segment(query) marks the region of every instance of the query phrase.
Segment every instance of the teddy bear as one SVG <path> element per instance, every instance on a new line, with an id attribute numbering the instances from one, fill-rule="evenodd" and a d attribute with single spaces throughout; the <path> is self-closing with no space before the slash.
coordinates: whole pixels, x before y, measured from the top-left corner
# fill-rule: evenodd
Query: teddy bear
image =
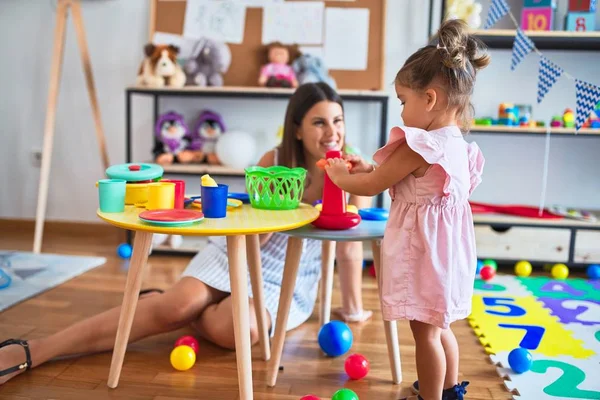
<path id="1" fill-rule="evenodd" d="M 159 88 L 164 87 L 175 87 L 177 88 L 185 86 L 185 73 L 177 61 L 177 56 L 180 50 L 176 45 L 155 45 L 149 42 L 144 48 L 145 58 L 139 67 L 136 83 L 139 86 L 143 86 Z"/>
<path id="2" fill-rule="evenodd" d="M 472 0 L 447 0 L 446 6 L 448 19 L 462 19 L 473 29 L 478 29 L 481 25 L 482 22 L 481 17 L 482 8 L 481 4 Z"/>
<path id="3" fill-rule="evenodd" d="M 224 83 L 223 76 L 229 69 L 231 62 L 231 52 L 227 44 L 223 42 L 213 40 L 209 38 L 202 38 L 195 44 L 193 52 L 194 56 L 185 63 L 184 68 L 186 76 L 186 85 L 209 86 L 223 86 Z"/>
<path id="4" fill-rule="evenodd" d="M 328 74 L 328 71 L 321 58 L 310 54 L 302 54 L 291 64 L 296 74 L 299 84 L 309 83 L 324 82 L 335 89 L 336 87 L 336 83 L 333 77 Z"/>
<path id="5" fill-rule="evenodd" d="M 161 165 L 169 165 L 175 162 L 184 163 L 197 162 L 201 161 L 204 156 L 200 148 L 200 141 L 194 139 L 190 133 L 183 116 L 173 111 L 169 111 L 159 117 L 155 126 L 155 145 L 153 151 L 155 162 Z"/>

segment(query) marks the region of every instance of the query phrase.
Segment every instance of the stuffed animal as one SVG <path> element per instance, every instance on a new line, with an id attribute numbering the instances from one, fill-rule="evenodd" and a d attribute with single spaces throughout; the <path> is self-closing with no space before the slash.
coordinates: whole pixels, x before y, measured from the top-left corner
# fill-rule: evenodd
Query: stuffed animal
<path id="1" fill-rule="evenodd" d="M 179 53 L 179 48 L 174 45 L 155 45 L 149 42 L 144 48 L 145 58 L 139 68 L 136 84 L 140 86 L 157 87 L 183 87 L 185 84 L 185 74 L 177 61 L 177 56 Z"/>
<path id="2" fill-rule="evenodd" d="M 336 85 L 334 78 L 330 76 L 321 58 L 308 54 L 302 54 L 291 64 L 295 72 L 299 84 L 309 83 L 324 82 L 335 89 Z"/>
<path id="3" fill-rule="evenodd" d="M 258 82 L 259 86 L 294 88 L 298 87 L 298 83 L 296 75 L 290 63 L 293 62 L 299 53 L 297 46 L 292 46 L 288 47 L 279 42 L 273 42 L 268 45 L 266 51 L 267 59 L 267 63 L 262 66 Z"/>
<path id="4" fill-rule="evenodd" d="M 196 44 L 193 51 L 194 57 L 186 62 L 184 67 L 187 78 L 186 85 L 208 86 L 223 86 L 224 83 L 223 76 L 229 69 L 231 62 L 231 53 L 227 44 L 207 38 L 202 38 Z"/>
<path id="5" fill-rule="evenodd" d="M 220 114 L 210 110 L 202 110 L 199 115 L 192 135 L 198 140 L 198 147 L 204 156 L 202 161 L 205 161 L 210 164 L 222 164 L 216 153 L 216 146 L 218 139 L 225 133 L 226 127 Z"/>
<path id="6" fill-rule="evenodd" d="M 482 22 L 481 17 L 482 7 L 480 3 L 475 2 L 475 0 L 447 0 L 446 6 L 448 17 L 448 19 L 462 19 L 473 29 L 478 29 L 481 25 Z"/>
<path id="7" fill-rule="evenodd" d="M 155 134 L 156 138 L 153 153 L 157 164 L 164 165 L 168 165 L 175 162 L 184 163 L 197 162 L 202 160 L 204 154 L 200 150 L 200 143 L 190 135 L 183 116 L 175 112 L 171 111 L 160 116 L 155 126 Z"/>

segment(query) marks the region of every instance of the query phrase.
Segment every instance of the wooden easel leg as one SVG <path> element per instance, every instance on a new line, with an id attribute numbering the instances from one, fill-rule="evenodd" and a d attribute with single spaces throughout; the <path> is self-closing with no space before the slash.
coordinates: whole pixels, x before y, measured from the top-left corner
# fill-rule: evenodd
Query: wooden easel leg
<path id="1" fill-rule="evenodd" d="M 40 253 L 47 202 L 48 184 L 53 144 L 56 110 L 59 91 L 59 86 L 63 56 L 65 32 L 65 27 L 68 14 L 68 3 L 63 0 L 58 1 L 56 13 L 56 23 L 54 37 L 53 52 L 50 76 L 47 108 L 44 133 L 41 168 L 39 186 L 33 249 L 34 253 Z"/>
<path id="2" fill-rule="evenodd" d="M 106 143 L 101 118 L 93 76 L 91 64 L 85 33 L 81 9 L 79 0 L 71 3 L 72 8 L 74 25 L 82 60 L 84 72 L 94 120 L 99 149 L 105 171 L 109 166 L 109 161 L 106 147 Z"/>

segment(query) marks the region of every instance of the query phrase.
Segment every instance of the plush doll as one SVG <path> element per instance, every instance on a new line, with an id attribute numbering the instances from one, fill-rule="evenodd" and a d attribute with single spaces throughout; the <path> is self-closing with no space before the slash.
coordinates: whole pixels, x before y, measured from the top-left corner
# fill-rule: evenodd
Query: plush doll
<path id="1" fill-rule="evenodd" d="M 299 84 L 309 83 L 324 82 L 335 89 L 336 87 L 336 81 L 328 73 L 328 71 L 321 58 L 308 54 L 302 54 L 291 64 L 295 72 Z"/>
<path id="2" fill-rule="evenodd" d="M 297 45 L 288 47 L 279 42 L 272 42 L 267 47 L 267 63 L 262 66 L 258 82 L 259 86 L 294 88 L 298 87 L 298 82 L 294 70 L 290 64 L 296 57 L 298 53 Z"/>
<path id="3" fill-rule="evenodd" d="M 168 165 L 175 162 L 184 163 L 197 162 L 202 160 L 203 155 L 199 148 L 200 144 L 198 140 L 193 139 L 189 132 L 183 116 L 175 112 L 171 111 L 160 116 L 155 126 L 155 132 L 156 138 L 153 153 L 155 158 L 155 162 L 161 165 Z"/>
<path id="4" fill-rule="evenodd" d="M 139 69 L 136 84 L 140 86 L 157 87 L 155 88 L 166 87 L 183 87 L 185 84 L 185 74 L 177 61 L 177 56 L 179 53 L 179 47 L 172 45 L 156 45 L 149 43 L 144 47 L 145 57 Z"/>
<path id="5" fill-rule="evenodd" d="M 231 51 L 226 43 L 206 38 L 202 38 L 196 44 L 193 53 L 195 56 L 186 62 L 184 67 L 187 78 L 186 85 L 208 86 L 224 86 L 223 76 L 229 69 L 231 62 Z"/>
<path id="6" fill-rule="evenodd" d="M 448 19 L 462 19 L 473 29 L 478 29 L 481 25 L 482 21 L 480 15 L 482 11 L 482 7 L 480 3 L 475 2 L 475 0 L 447 0 L 446 6 L 448 17 Z"/>
<path id="7" fill-rule="evenodd" d="M 220 114 L 210 110 L 202 110 L 199 115 L 192 135 L 198 140 L 198 147 L 203 154 L 204 155 L 203 160 L 210 164 L 222 164 L 216 153 L 216 144 L 220 136 L 224 134 L 226 130 L 226 127 Z"/>

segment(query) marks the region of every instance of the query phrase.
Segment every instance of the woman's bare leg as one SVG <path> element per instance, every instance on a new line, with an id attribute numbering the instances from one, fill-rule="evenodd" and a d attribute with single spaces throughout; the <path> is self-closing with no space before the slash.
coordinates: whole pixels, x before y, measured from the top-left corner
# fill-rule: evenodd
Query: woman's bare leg
<path id="1" fill-rule="evenodd" d="M 188 324 L 197 318 L 208 305 L 222 300 L 227 294 L 210 287 L 195 278 L 185 277 L 164 293 L 145 297 L 139 300 L 130 336 L 128 342 L 134 342 L 149 336 L 177 329 Z M 34 368 L 56 357 L 98 352 L 110 350 L 114 345 L 120 313 L 120 306 L 79 322 L 61 331 L 47 337 L 28 341 Z M 26 361 L 23 348 L 18 345 L 11 345 L 0 349 L 0 371 Z M 0 384 L 17 375 L 17 373 L 0 377 Z"/>

